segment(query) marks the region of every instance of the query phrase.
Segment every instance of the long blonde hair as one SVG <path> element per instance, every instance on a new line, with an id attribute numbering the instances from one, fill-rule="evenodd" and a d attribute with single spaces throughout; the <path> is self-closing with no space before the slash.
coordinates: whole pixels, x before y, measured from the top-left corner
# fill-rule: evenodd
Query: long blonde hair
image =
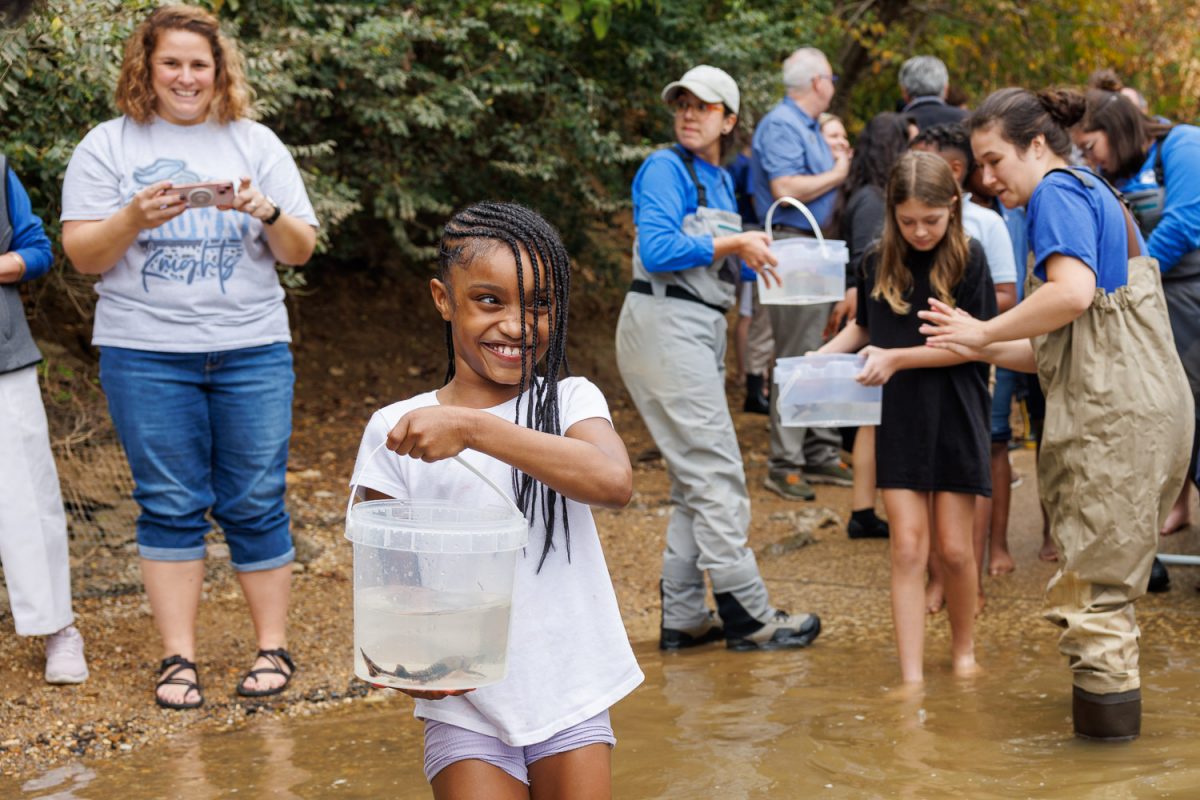
<path id="1" fill-rule="evenodd" d="M 901 157 L 892 170 L 886 188 L 887 212 L 879 248 L 878 270 L 871 298 L 885 300 L 896 315 L 906 315 L 912 310 L 907 298 L 913 287 L 913 275 L 904 262 L 910 253 L 910 247 L 902 235 L 895 217 L 897 206 L 910 199 L 915 199 L 930 206 L 950 209 L 950 218 L 945 236 L 935 247 L 930 281 L 933 292 L 943 302 L 953 306 L 953 293 L 964 276 L 969 252 L 968 240 L 962 225 L 962 196 L 960 187 L 946 161 L 936 154 L 924 152 L 908 152 Z"/>
<path id="2" fill-rule="evenodd" d="M 198 34 L 209 42 L 214 58 L 214 95 L 208 116 L 222 123 L 227 123 L 250 115 L 252 94 L 245 77 L 242 57 L 234 40 L 224 35 L 215 16 L 203 9 L 185 5 L 168 5 L 157 9 L 141 22 L 127 40 L 115 95 L 116 104 L 123 113 L 139 123 L 147 123 L 156 111 L 156 96 L 153 89 L 151 59 L 162 33 L 172 30 L 183 30 Z"/>

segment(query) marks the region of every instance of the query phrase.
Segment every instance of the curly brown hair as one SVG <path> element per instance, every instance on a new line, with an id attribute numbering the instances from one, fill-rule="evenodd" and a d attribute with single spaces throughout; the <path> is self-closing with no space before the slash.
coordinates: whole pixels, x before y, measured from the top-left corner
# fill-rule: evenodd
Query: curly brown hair
<path id="1" fill-rule="evenodd" d="M 227 123 L 250 115 L 252 93 L 246 81 L 242 57 L 234 40 L 224 35 L 216 17 L 203 9 L 185 5 L 168 5 L 157 9 L 141 22 L 127 40 L 115 95 L 116 104 L 123 113 L 139 123 L 147 123 L 156 111 L 156 97 L 152 83 L 152 57 L 161 34 L 166 31 L 181 30 L 200 35 L 208 41 L 212 50 L 215 70 L 214 95 L 208 118 Z"/>

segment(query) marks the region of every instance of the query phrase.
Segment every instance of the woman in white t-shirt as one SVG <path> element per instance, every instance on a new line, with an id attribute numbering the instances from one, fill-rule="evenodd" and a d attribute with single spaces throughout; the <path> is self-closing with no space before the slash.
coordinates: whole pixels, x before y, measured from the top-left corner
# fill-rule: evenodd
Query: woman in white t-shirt
<path id="1" fill-rule="evenodd" d="M 465 507 L 491 504 L 493 492 L 452 457 L 460 454 L 498 486 L 512 487 L 512 498 L 532 524 L 528 548 L 517 557 L 506 675 L 501 681 L 471 691 L 404 691 L 418 699 L 415 715 L 425 721 L 425 771 L 436 797 L 526 798 L 536 796 L 596 798 L 610 796 L 612 731 L 607 710 L 644 680 L 626 636 L 589 505 L 623 508 L 632 494 L 632 470 L 623 442 L 613 429 L 606 401 L 598 389 L 584 378 L 564 377 L 570 262 L 557 231 L 535 212 L 509 203 L 480 203 L 456 214 L 447 224 L 440 248 L 438 277 L 431 282 L 433 300 L 444 320 L 450 358 L 447 383 L 441 388 L 386 407 L 372 416 L 363 437 L 352 483 L 362 488 L 367 498 L 444 499 Z M 398 454 L 376 452 L 384 443 Z"/>
<path id="2" fill-rule="evenodd" d="M 293 549 L 284 497 L 293 381 L 289 325 L 274 264 L 304 265 L 314 250 L 317 222 L 296 165 L 282 143 L 268 128 L 248 119 L 250 96 L 238 51 L 209 12 L 186 6 L 164 6 L 151 13 L 128 39 L 115 98 L 124 115 L 94 127 L 77 147 L 68 166 L 63 189 L 63 246 L 78 271 L 99 276 L 93 342 L 100 350 L 101 379 L 115 426 L 129 459 L 141 512 L 136 528 L 143 578 L 165 653 L 154 698 L 164 708 L 195 708 L 203 703 L 195 659 L 195 619 L 201 594 L 209 513 L 223 529 L 255 626 L 258 652 L 252 668 L 237 685 L 238 694 L 257 697 L 283 691 L 295 668 L 286 646 L 286 623 Z"/>

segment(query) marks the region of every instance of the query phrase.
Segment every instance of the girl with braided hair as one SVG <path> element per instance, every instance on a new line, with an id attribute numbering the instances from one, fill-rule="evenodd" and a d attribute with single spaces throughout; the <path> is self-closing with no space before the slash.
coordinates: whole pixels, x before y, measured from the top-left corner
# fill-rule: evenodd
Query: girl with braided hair
<path id="1" fill-rule="evenodd" d="M 436 797 L 529 798 L 531 785 L 547 797 L 609 797 L 612 731 L 607 710 L 644 680 L 625 633 L 589 506 L 623 508 L 632 494 L 632 470 L 623 442 L 613 429 L 607 403 L 597 387 L 582 377 L 567 377 L 566 352 L 570 262 L 557 231 L 537 213 L 513 203 L 478 203 L 458 213 L 447 223 L 440 246 L 437 277 L 431 281 L 432 300 L 445 321 L 449 366 L 444 386 L 375 412 L 364 433 L 353 480 L 368 498 L 442 498 L 466 505 L 489 502 L 488 489 L 459 465 L 445 461 L 461 453 L 497 485 L 511 484 L 513 498 L 532 525 L 530 547 L 516 567 L 506 678 L 496 684 L 468 691 L 405 691 L 417 700 L 415 715 L 425 721 L 425 771 Z M 383 440 L 400 458 L 369 458 Z"/>

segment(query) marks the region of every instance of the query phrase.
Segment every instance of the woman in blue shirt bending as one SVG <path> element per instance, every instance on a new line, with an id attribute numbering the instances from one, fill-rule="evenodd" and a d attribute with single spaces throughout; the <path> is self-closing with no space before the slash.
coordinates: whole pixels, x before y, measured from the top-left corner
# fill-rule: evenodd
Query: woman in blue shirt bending
<path id="1" fill-rule="evenodd" d="M 1147 117 L 1130 100 L 1116 90 L 1094 89 L 1087 91 L 1085 116 L 1073 132 L 1073 139 L 1091 166 L 1113 181 L 1126 197 L 1147 241 L 1148 255 L 1158 261 L 1175 344 L 1189 381 L 1194 401 L 1200 404 L 1200 128 L 1189 125 L 1175 125 Z M 1188 486 L 1186 482 L 1160 532 L 1167 535 L 1185 527 L 1190 523 Z M 1189 478 L 1195 480 L 1200 437 L 1192 437 Z"/>
<path id="2" fill-rule="evenodd" d="M 1030 243 L 1035 256 L 1035 290 L 1020 305 L 984 322 L 932 300 L 933 311 L 921 312 L 929 342 L 1012 369 L 1037 373 L 1046 397 L 1046 413 L 1038 473 L 1040 494 L 1060 556 L 1059 570 L 1049 584 L 1046 617 L 1061 628 L 1060 651 L 1068 657 L 1074 678 L 1073 711 L 1075 733 L 1086 738 L 1123 742 L 1140 734 L 1141 705 L 1138 631 L 1132 603 L 1146 591 L 1161 524 L 1186 475 L 1187 453 L 1172 445 L 1193 433 L 1193 403 L 1172 339 L 1158 273 L 1133 222 L 1111 188 L 1089 170 L 1068 166 L 1071 144 L 1068 132 L 1085 114 L 1084 96 L 1072 91 L 1033 92 L 1012 88 L 993 93 L 970 118 L 973 151 L 987 182 L 1007 207 L 1027 206 Z"/>
<path id="3" fill-rule="evenodd" d="M 730 177 L 720 166 L 738 120 L 739 90 L 729 74 L 710 66 L 697 66 L 666 87 L 661 96 L 674 112 L 675 145 L 652 154 L 639 169 L 632 186 L 636 235 L 633 248 L 633 279 L 619 318 L 616 340 L 618 366 L 625 384 L 670 470 L 672 511 L 668 525 L 661 584 L 663 614 L 660 647 L 674 651 L 723 639 L 735 651 L 805 647 L 819 634 L 820 622 L 815 614 L 789 614 L 771 605 L 753 553 L 746 545 L 750 511 L 743 464 L 725 393 L 724 366 L 727 337 L 726 312 L 734 303 L 740 261 L 769 279 L 774 261 L 765 232 L 743 232 Z M 706 608 L 705 571 L 712 582 L 718 614 Z"/>

